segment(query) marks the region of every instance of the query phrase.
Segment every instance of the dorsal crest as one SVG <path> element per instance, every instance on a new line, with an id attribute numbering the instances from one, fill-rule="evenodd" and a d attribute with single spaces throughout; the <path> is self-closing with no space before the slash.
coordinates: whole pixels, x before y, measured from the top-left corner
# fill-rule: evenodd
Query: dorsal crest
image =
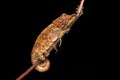
<path id="1" fill-rule="evenodd" d="M 69 15 L 65 14 L 67 13 L 63 13 L 62 15 L 53 21 L 53 24 L 59 27 L 63 26 L 61 25 L 66 25 L 71 18 L 73 16 Z"/>

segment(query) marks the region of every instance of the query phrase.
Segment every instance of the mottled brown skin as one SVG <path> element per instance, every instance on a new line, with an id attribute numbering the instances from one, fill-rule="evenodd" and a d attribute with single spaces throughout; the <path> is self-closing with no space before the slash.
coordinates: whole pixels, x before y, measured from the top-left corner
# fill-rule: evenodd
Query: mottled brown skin
<path id="1" fill-rule="evenodd" d="M 54 20 L 52 24 L 51 24 L 41 32 L 39 36 L 37 38 L 33 47 L 33 49 L 31 55 L 31 60 L 33 64 L 37 61 L 40 60 L 41 62 L 35 69 L 39 71 L 40 72 L 44 72 L 48 70 L 50 66 L 50 62 L 49 61 L 46 57 L 48 57 L 48 54 L 49 56 L 51 50 L 55 47 L 56 47 L 56 46 L 64 35 L 66 33 L 70 30 L 70 26 L 69 28 L 71 21 L 72 23 L 75 18 L 76 18 L 75 14 L 71 15 L 68 15 L 64 13 L 65 14 L 63 14 L 55 20 Z"/>

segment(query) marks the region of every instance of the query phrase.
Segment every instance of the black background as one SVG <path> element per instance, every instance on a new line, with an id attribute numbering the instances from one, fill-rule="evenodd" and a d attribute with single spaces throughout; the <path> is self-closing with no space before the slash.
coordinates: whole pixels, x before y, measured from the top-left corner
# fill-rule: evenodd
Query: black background
<path id="1" fill-rule="evenodd" d="M 28 68 L 32 65 L 31 62 L 31 51 L 34 43 L 37 37 L 41 31 L 49 25 L 52 21 L 58 17 L 63 13 L 71 14 L 75 12 L 76 7 L 80 4 L 80 0 L 47 0 L 49 1 L 43 0 L 41 0 L 37 2 L 38 1 L 18 2 L 20 1 L 14 2 L 7 2 L 5 6 L 3 6 L 3 9 L 6 5 L 8 7 L 4 9 L 2 17 L 3 17 L 2 21 L 5 22 L 2 28 L 3 28 L 4 31 L 2 33 L 3 38 L 0 39 L 3 40 L 5 44 L 3 46 L 1 45 L 4 50 L 4 55 L 2 55 L 6 58 L 2 59 L 2 60 L 5 70 L 3 73 L 4 75 L 4 72 L 6 77 L 3 78 L 7 78 L 10 80 L 14 80 L 22 73 Z M 98 28 L 96 27 L 97 25 L 96 4 L 95 0 L 86 0 L 84 6 L 84 13 L 76 22 L 72 27 L 69 33 L 64 36 L 62 40 L 62 44 L 61 47 L 58 47 L 59 52 L 56 55 L 54 50 L 52 51 L 50 56 L 49 57 L 51 64 L 50 68 L 47 72 L 43 73 L 37 72 L 39 71 L 34 70 L 27 75 L 23 80 L 66 80 L 70 79 L 77 80 L 83 79 L 81 80 L 87 80 L 89 79 L 96 80 L 96 65 L 95 58 L 96 53 L 99 53 L 98 48 L 97 46 L 99 42 L 96 41 L 98 41 L 97 34 L 96 35 Z"/>

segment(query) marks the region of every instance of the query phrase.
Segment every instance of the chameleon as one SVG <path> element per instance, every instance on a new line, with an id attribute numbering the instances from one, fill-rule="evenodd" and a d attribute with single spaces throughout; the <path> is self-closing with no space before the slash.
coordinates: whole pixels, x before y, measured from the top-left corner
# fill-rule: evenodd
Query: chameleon
<path id="1" fill-rule="evenodd" d="M 80 4 L 76 9 L 76 11 L 72 14 L 68 14 L 64 13 L 59 16 L 59 17 L 52 21 L 52 23 L 45 28 L 38 36 L 33 46 L 31 53 L 31 58 L 32 66 L 29 68 L 16 79 L 17 80 L 21 80 L 23 78 L 31 71 L 35 68 L 37 71 L 42 72 L 47 72 L 45 71 L 49 70 L 50 66 L 50 62 L 48 58 L 48 55 L 49 57 L 51 51 L 54 49 L 57 51 L 58 51 L 56 47 L 57 47 L 58 43 L 60 47 L 61 43 L 62 43 L 62 37 L 70 31 L 71 27 L 78 19 L 83 13 L 83 8 L 84 0 L 81 0 Z"/>
<path id="2" fill-rule="evenodd" d="M 58 51 L 56 47 L 58 43 L 61 44 L 61 41 L 63 40 L 61 40 L 64 35 L 69 32 L 71 27 L 76 21 L 83 13 L 83 6 L 82 8 L 84 0 L 82 0 L 80 5 L 78 7 L 76 13 L 71 14 L 69 15 L 65 13 L 61 14 L 57 19 L 53 20 L 51 24 L 49 25 L 40 33 L 35 42 L 31 53 L 31 61 L 33 65 L 36 61 L 40 61 L 39 65 L 36 66 L 35 69 L 40 72 L 44 72 L 48 70 L 50 66 L 50 62 L 48 58 L 47 58 L 50 54 L 51 50 L 56 49 L 54 50 Z"/>

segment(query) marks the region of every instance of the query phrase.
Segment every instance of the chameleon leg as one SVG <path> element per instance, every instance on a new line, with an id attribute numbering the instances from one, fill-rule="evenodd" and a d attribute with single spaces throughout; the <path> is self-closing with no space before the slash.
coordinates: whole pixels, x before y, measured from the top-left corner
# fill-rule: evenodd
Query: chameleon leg
<path id="1" fill-rule="evenodd" d="M 40 55 L 39 58 L 39 60 L 43 61 L 47 60 L 46 59 L 44 55 Z"/>
<path id="2" fill-rule="evenodd" d="M 60 47 L 62 43 L 62 39 L 60 39 L 59 47 Z"/>
<path id="3" fill-rule="evenodd" d="M 57 47 L 55 46 L 53 46 L 53 47 L 56 52 L 55 53 L 59 52 L 58 51 Z"/>

